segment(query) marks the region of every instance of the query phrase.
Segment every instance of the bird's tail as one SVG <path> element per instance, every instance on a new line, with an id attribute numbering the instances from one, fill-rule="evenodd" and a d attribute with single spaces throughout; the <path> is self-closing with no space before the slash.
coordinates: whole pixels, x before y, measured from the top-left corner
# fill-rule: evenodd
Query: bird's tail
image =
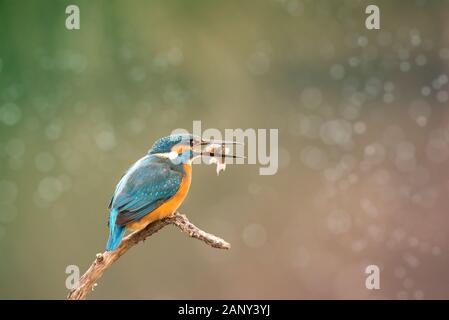
<path id="1" fill-rule="evenodd" d="M 113 251 L 119 246 L 125 232 L 125 228 L 124 226 L 120 226 L 115 223 L 118 213 L 117 209 L 112 209 L 110 213 L 109 224 L 109 237 L 106 248 L 107 251 Z"/>

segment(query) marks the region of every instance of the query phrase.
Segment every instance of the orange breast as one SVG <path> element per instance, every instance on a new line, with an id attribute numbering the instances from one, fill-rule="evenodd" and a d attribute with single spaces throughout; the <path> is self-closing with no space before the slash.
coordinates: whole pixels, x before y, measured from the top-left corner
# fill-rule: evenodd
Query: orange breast
<path id="1" fill-rule="evenodd" d="M 185 175 L 182 179 L 180 187 L 177 193 L 171 198 L 155 210 L 148 214 L 138 221 L 128 224 L 127 227 L 132 230 L 139 230 L 145 228 L 148 224 L 152 222 L 163 218 L 173 213 L 177 210 L 184 200 L 189 190 L 191 182 L 191 165 L 187 164 L 184 164 L 183 167 L 185 171 Z"/>

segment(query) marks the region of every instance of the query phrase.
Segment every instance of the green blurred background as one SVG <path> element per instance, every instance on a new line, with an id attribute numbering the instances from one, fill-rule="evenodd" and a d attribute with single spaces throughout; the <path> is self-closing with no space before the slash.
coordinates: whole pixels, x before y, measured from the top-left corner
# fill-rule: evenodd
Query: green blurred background
<path id="1" fill-rule="evenodd" d="M 65 299 L 65 267 L 74 263 L 83 273 L 107 242 L 107 206 L 115 186 L 124 170 L 149 149 L 154 141 L 177 128 L 192 129 L 192 120 L 201 120 L 203 128 L 279 128 L 279 171 L 274 176 L 259 176 L 259 165 L 233 165 L 217 177 L 213 166 L 196 165 L 190 193 L 180 210 L 199 226 L 233 243 L 230 251 L 214 250 L 169 226 L 129 252 L 108 270 L 90 297 L 98 299 L 242 298 L 331 299 L 406 299 L 449 298 L 448 213 L 449 179 L 447 163 L 449 156 L 448 70 L 449 56 L 449 1 L 349 1 L 264 0 L 260 1 L 55 1 L 0 1 L 0 299 Z M 365 6 L 376 3 L 381 9 L 381 30 L 371 32 L 365 28 Z M 376 263 L 381 269 L 381 289 L 372 291 L 365 289 L 365 266 Z M 81 12 L 81 30 L 68 31 L 65 27 L 65 7 L 77 3 Z"/>

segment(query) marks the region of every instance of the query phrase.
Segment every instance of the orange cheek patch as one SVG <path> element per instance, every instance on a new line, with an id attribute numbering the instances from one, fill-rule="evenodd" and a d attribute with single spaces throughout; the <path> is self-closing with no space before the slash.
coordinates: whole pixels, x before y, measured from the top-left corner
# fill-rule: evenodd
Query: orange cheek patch
<path id="1" fill-rule="evenodd" d="M 179 146 L 175 146 L 172 148 L 172 152 L 173 151 L 179 154 L 179 155 L 183 153 L 185 151 L 187 151 L 191 149 L 189 146 L 181 145 Z"/>

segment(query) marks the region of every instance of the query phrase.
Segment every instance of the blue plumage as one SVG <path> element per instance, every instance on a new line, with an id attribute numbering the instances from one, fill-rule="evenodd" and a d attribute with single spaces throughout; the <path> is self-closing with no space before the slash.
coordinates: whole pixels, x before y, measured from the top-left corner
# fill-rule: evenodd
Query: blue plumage
<path id="1" fill-rule="evenodd" d="M 157 208 L 164 202 L 176 194 L 182 180 L 183 170 L 182 165 L 173 165 L 169 160 L 168 162 L 154 155 L 147 155 L 134 164 L 122 178 L 113 197 L 111 204 L 111 209 L 115 209 L 119 212 L 114 222 L 119 225 L 125 225 L 131 222 L 136 221 Z"/>
<path id="2" fill-rule="evenodd" d="M 146 155 L 135 163 L 122 177 L 117 185 L 113 196 L 110 203 L 110 210 L 109 223 L 110 231 L 109 238 L 106 249 L 110 251 L 116 249 L 119 245 L 125 233 L 126 225 L 139 220 L 156 209 L 165 202 L 176 194 L 181 184 L 182 178 L 184 174 L 182 163 L 177 164 L 165 158 L 161 158 L 157 154 L 170 152 L 172 146 L 177 144 L 182 140 L 179 135 L 178 138 L 166 138 L 160 139 Z"/>
<path id="3" fill-rule="evenodd" d="M 109 226 L 110 226 L 109 237 L 106 248 L 106 250 L 111 251 L 116 249 L 119 245 L 122 239 L 125 232 L 125 227 L 116 225 L 115 222 L 117 216 L 119 212 L 115 209 L 112 209 L 110 213 Z"/>

